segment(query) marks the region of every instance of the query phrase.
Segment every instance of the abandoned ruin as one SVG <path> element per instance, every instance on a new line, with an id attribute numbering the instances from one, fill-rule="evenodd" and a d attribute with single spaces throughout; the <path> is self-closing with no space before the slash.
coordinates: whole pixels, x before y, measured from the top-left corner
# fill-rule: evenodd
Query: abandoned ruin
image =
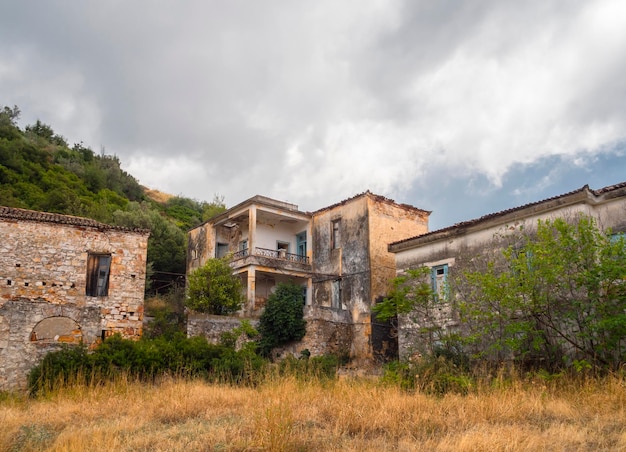
<path id="1" fill-rule="evenodd" d="M 25 388 L 27 372 L 48 352 L 59 348 L 61 344 L 84 344 L 92 346 L 116 332 L 127 338 L 140 338 L 142 330 L 148 231 L 109 226 L 89 219 L 6 207 L 0 207 L 0 343 L 0 390 Z"/>
<path id="2" fill-rule="evenodd" d="M 392 352 L 396 346 L 390 342 L 389 326 L 372 320 L 371 306 L 387 292 L 389 282 L 395 275 L 394 255 L 387 250 L 388 243 L 428 232 L 429 212 L 367 192 L 311 213 L 299 211 L 296 205 L 258 196 L 249 199 L 189 231 L 187 271 L 200 267 L 210 258 L 230 255 L 233 272 L 241 277 L 246 293 L 246 304 L 238 317 L 253 319 L 258 318 L 267 299 L 278 283 L 290 281 L 303 286 L 307 332 L 303 340 L 287 351 L 296 354 L 307 348 L 313 355 L 328 353 L 348 355 L 355 360 L 370 360 Z M 232 319 L 230 323 L 210 316 L 193 314 L 188 319 L 188 335 L 202 334 L 215 341 L 223 329 L 237 324 L 239 319 Z"/>
<path id="3" fill-rule="evenodd" d="M 488 215 L 415 237 L 391 243 L 388 248 L 396 257 L 395 261 L 399 273 L 424 266 L 430 268 L 432 288 L 442 299 L 441 314 L 444 326 L 453 332 L 460 327 L 452 305 L 452 300 L 447 300 L 443 289 L 447 284 L 447 280 L 457 272 L 461 274 L 466 270 L 470 270 L 474 258 L 481 256 L 492 255 L 510 244 L 509 238 L 522 230 L 531 231 L 535 229 L 539 220 L 573 219 L 580 213 L 595 219 L 599 228 L 611 231 L 614 235 L 624 234 L 626 230 L 626 182 L 593 190 L 586 185 L 579 189 L 562 195 Z M 398 317 L 398 340 L 399 354 L 401 358 L 409 358 L 419 348 L 421 331 L 430 326 L 420 321 L 417 315 L 407 314 Z"/>
<path id="4" fill-rule="evenodd" d="M 507 242 L 502 238 L 520 229 L 531 230 L 540 219 L 568 218 L 580 213 L 593 217 L 602 229 L 610 228 L 616 234 L 626 232 L 626 182 L 596 190 L 585 186 L 572 192 L 460 223 L 440 230 L 428 232 L 428 211 L 405 205 L 368 192 L 311 213 L 300 212 L 295 205 L 259 196 L 253 197 L 190 231 L 187 267 L 188 272 L 200 266 L 209 258 L 230 255 L 234 273 L 241 277 L 247 294 L 247 303 L 237 318 L 219 318 L 196 314 L 189 316 L 188 335 L 201 334 L 216 342 L 221 332 L 238 325 L 240 318 L 256 319 L 276 283 L 290 280 L 303 286 L 307 332 L 305 338 L 285 351 L 296 354 L 307 348 L 313 355 L 328 353 L 348 354 L 357 363 L 397 356 L 410 358 L 424 328 L 411 314 L 399 317 L 396 330 L 372 317 L 371 307 L 386 295 L 391 279 L 410 268 L 430 267 L 432 290 L 440 295 L 449 275 L 462 270 L 472 257 L 496 252 Z M 441 315 L 445 317 L 445 327 L 453 330 L 459 326 L 450 303 L 442 297 Z"/>
<path id="5" fill-rule="evenodd" d="M 491 253 L 503 246 L 502 238 L 520 229 L 534 227 L 539 219 L 567 218 L 581 212 L 596 219 L 599 226 L 620 235 L 626 232 L 626 182 L 592 191 L 588 186 L 565 194 L 429 232 L 428 223 L 430 212 L 367 192 L 313 212 L 301 212 L 296 205 L 257 195 L 210 219 L 188 232 L 187 272 L 193 271 L 211 258 L 229 256 L 233 272 L 241 278 L 246 295 L 246 304 L 236 317 L 189 314 L 187 335 L 202 335 L 216 342 L 222 333 L 239 325 L 242 319 L 257 320 L 277 283 L 289 281 L 302 285 L 307 333 L 303 340 L 281 351 L 297 355 L 306 349 L 313 355 L 328 353 L 350 356 L 357 365 L 397 356 L 410 357 L 422 326 L 409 315 L 399 317 L 396 332 L 373 316 L 370 308 L 387 294 L 391 279 L 408 269 L 425 266 L 431 269 L 432 289 L 439 294 L 453 272 L 462 270 L 472 256 Z M 48 352 L 64 344 L 84 343 L 91 347 L 116 332 L 127 338 L 139 338 L 142 330 L 148 232 L 105 225 L 88 219 L 5 207 L 0 207 L 0 364 L 0 390 L 24 388 L 27 372 Z M 459 326 L 445 299 L 441 309 L 451 330 Z"/>

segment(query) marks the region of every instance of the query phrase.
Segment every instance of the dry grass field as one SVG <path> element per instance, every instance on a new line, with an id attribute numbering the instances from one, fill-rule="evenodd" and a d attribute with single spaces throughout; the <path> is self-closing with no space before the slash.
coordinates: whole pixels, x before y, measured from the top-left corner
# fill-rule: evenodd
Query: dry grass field
<path id="1" fill-rule="evenodd" d="M 448 395 L 440 397 L 405 391 L 371 380 L 342 379 L 325 383 L 300 381 L 293 378 L 270 378 L 256 388 L 209 384 L 199 381 L 167 381 L 155 386 L 125 381 L 91 387 L 70 387 L 33 399 L 22 396 L 4 396 L 0 401 L 0 451 L 351 451 L 455 451 L 626 450 L 626 380 L 619 375 L 602 379 L 557 380 L 548 383 L 528 380 L 510 381 L 475 389 L 468 395 Z"/>

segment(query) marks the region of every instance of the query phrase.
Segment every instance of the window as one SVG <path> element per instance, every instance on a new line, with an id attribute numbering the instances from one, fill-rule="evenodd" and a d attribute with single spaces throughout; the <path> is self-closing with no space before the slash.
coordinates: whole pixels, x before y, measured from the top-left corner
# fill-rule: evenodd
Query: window
<path id="1" fill-rule="evenodd" d="M 88 253 L 86 285 L 86 295 L 95 297 L 108 296 L 109 277 L 111 261 L 111 254 L 104 254 Z"/>
<path id="2" fill-rule="evenodd" d="M 241 240 L 238 245 L 239 251 L 243 251 L 248 249 L 248 240 L 246 239 L 242 240 Z"/>
<path id="3" fill-rule="evenodd" d="M 227 255 L 228 253 L 228 244 L 224 243 L 219 243 L 218 241 L 216 249 L 216 256 L 217 258 L 221 258 Z"/>
<path id="4" fill-rule="evenodd" d="M 447 288 L 448 264 L 443 264 L 431 268 L 431 286 L 434 293 L 435 301 L 446 301 L 448 297 Z"/>
<path id="5" fill-rule="evenodd" d="M 340 219 L 336 219 L 331 222 L 331 249 L 336 249 L 340 248 L 340 243 L 341 239 L 340 232 Z"/>
<path id="6" fill-rule="evenodd" d="M 307 256 L 307 244 L 306 231 L 305 231 L 296 235 L 296 245 L 297 255 L 303 257 Z"/>

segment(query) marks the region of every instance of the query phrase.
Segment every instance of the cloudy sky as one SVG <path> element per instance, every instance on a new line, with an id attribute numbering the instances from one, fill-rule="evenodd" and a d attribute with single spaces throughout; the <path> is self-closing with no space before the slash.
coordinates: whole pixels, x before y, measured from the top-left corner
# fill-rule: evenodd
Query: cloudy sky
<path id="1" fill-rule="evenodd" d="M 48 0 L 44 2 L 3 2 L 0 8 L 0 104 L 20 107 L 22 127 L 40 119 L 69 140 L 120 157 L 123 167 L 145 186 L 209 202 L 218 193 L 229 207 L 257 193 L 298 204 L 302 210 L 315 210 L 367 190 L 431 211 L 431 230 L 589 185 L 594 189 L 626 180 L 626 1 L 557 1 L 449 0 L 311 1 L 289 0 L 90 1 Z"/>

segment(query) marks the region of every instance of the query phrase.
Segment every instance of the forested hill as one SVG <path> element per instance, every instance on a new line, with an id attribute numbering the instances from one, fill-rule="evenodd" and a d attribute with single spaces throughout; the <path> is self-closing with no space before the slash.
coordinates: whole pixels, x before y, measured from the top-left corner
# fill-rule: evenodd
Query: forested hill
<path id="1" fill-rule="evenodd" d="M 81 143 L 70 146 L 62 135 L 55 133 L 52 127 L 39 121 L 22 129 L 16 124 L 20 114 L 18 106 L 12 108 L 0 106 L 0 205 L 86 217 L 108 224 L 131 227 L 147 228 L 151 230 L 148 249 L 148 263 L 154 290 L 168 283 L 174 277 L 185 272 L 186 230 L 226 209 L 222 199 L 216 194 L 212 202 L 202 202 L 179 196 L 154 197 L 154 192 L 142 187 L 134 177 L 121 169 L 119 157 L 104 152 L 96 153 Z"/>

